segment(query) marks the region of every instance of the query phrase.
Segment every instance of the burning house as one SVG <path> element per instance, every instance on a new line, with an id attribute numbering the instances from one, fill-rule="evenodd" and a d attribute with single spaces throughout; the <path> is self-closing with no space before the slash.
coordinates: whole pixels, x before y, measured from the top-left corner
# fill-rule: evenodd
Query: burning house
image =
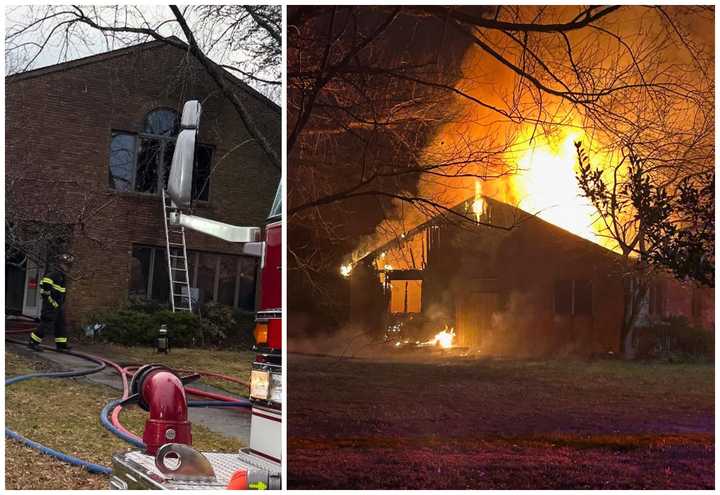
<path id="1" fill-rule="evenodd" d="M 481 353 L 502 355 L 589 354 L 620 351 L 628 268 L 615 252 L 508 204 L 477 195 L 452 208 L 457 215 L 441 215 L 422 224 L 390 241 L 343 268 L 351 287 L 351 319 L 369 328 L 388 328 L 388 337 L 402 336 L 405 342 L 431 342 L 448 329 L 453 329 L 452 345 L 470 348 Z M 676 315 L 686 316 L 693 324 L 712 330 L 714 324 L 714 291 L 682 283 L 669 276 L 658 276 L 652 283 L 643 317 L 650 321 Z M 475 224 L 459 219 L 459 214 L 476 220 Z"/>

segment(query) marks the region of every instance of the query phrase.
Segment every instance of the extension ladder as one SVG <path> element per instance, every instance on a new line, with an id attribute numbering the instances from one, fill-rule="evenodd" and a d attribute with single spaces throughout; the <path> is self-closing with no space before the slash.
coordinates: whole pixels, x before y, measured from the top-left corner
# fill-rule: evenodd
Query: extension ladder
<path id="1" fill-rule="evenodd" d="M 166 240 L 166 255 L 168 266 L 170 301 L 173 312 L 178 311 L 192 311 L 191 294 L 184 227 L 170 224 L 170 215 L 179 211 L 163 188 L 162 193 L 164 221 Z"/>

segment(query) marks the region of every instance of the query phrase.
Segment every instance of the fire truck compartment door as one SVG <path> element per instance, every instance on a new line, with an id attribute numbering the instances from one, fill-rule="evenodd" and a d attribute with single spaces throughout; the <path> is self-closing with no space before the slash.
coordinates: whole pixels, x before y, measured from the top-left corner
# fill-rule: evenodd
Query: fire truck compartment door
<path id="1" fill-rule="evenodd" d="M 252 411 L 250 445 L 250 449 L 264 456 L 280 462 L 281 454 L 282 434 L 281 411 L 253 406 Z"/>

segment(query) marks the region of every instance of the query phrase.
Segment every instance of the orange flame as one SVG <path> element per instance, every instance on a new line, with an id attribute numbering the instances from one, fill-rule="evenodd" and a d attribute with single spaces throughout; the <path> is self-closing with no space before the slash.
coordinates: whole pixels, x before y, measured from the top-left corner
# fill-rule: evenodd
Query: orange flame
<path id="1" fill-rule="evenodd" d="M 475 196 L 471 208 L 475 216 L 476 223 L 480 223 L 480 218 L 485 212 L 485 203 L 482 197 L 481 192 L 481 186 L 479 180 L 475 180 Z"/>
<path id="2" fill-rule="evenodd" d="M 518 170 L 510 179 L 510 185 L 521 209 L 588 240 L 599 243 L 600 239 L 598 235 L 601 222 L 598 222 L 597 212 L 588 199 L 584 197 L 576 179 L 577 156 L 574 143 L 584 137 L 583 132 L 574 129 L 563 131 L 559 137 L 537 136 L 530 141 L 530 135 L 525 140 L 522 135 L 518 142 L 530 142 L 530 145 L 516 146 L 521 155 L 517 162 Z"/>
<path id="3" fill-rule="evenodd" d="M 432 345 L 438 345 L 442 348 L 446 349 L 452 347 L 455 335 L 454 328 L 448 329 L 446 325 L 445 329 L 439 332 L 430 340 L 425 343 Z"/>

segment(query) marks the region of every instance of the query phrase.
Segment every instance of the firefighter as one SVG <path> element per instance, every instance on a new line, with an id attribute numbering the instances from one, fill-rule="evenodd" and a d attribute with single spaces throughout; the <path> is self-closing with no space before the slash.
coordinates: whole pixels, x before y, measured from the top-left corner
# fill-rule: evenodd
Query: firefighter
<path id="1" fill-rule="evenodd" d="M 53 330 L 57 350 L 69 350 L 68 341 L 65 328 L 63 305 L 66 294 L 66 276 L 74 260 L 72 255 L 66 253 L 57 256 L 55 264 L 56 268 L 52 269 L 41 279 L 40 288 L 42 299 L 41 322 L 37 329 L 31 333 L 29 347 L 36 351 L 42 351 L 40 345 L 47 331 Z"/>

